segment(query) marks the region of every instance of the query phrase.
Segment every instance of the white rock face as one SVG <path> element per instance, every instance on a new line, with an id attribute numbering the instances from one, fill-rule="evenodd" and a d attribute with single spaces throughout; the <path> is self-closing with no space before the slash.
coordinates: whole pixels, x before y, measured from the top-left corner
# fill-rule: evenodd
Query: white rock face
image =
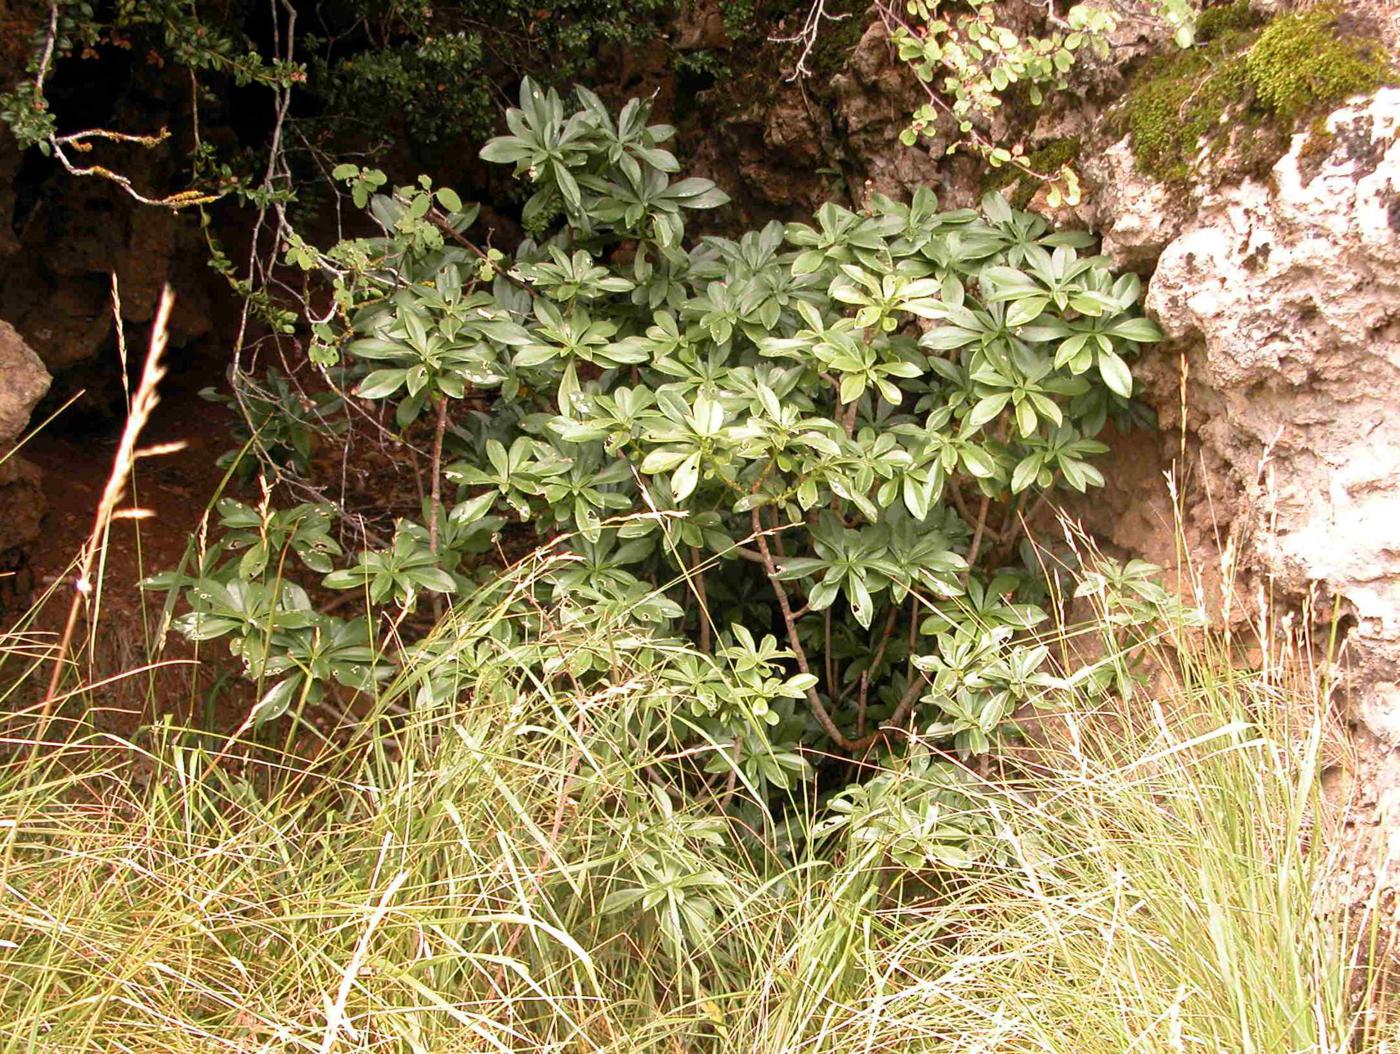
<path id="1" fill-rule="evenodd" d="M 1084 160 L 1085 174 L 1096 189 L 1086 204 L 1084 220 L 1101 234 L 1103 253 L 1111 258 L 1116 268 L 1147 272 L 1168 244 L 1178 235 L 1189 219 L 1194 204 L 1187 193 L 1144 176 L 1137 171 L 1130 138 L 1126 137 L 1102 152 Z"/>
<path id="2" fill-rule="evenodd" d="M 1400 748 L 1400 484 L 1400 90 L 1388 89 L 1330 116 L 1324 134 L 1295 136 L 1291 151 L 1274 167 L 1267 185 L 1250 181 L 1207 198 L 1187 229 L 1164 247 L 1146 299 L 1171 341 L 1153 384 L 1159 405 L 1169 405 L 1180 377 L 1169 352 L 1184 349 L 1189 364 L 1188 426 L 1199 438 L 1202 456 L 1235 486 L 1232 514 L 1251 517 L 1259 569 L 1294 596 L 1318 587 L 1357 619 L 1349 644 L 1354 673 L 1352 687 L 1361 720 L 1387 748 Z"/>

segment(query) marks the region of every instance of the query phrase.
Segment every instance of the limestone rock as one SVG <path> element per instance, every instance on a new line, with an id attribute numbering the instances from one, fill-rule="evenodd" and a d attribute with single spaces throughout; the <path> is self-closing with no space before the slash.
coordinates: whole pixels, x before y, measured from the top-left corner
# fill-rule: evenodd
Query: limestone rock
<path id="1" fill-rule="evenodd" d="M 1164 248 L 1149 287 L 1147 304 L 1172 342 L 1165 352 L 1184 351 L 1188 365 L 1187 424 L 1205 459 L 1218 470 L 1216 501 L 1253 531 L 1256 569 L 1292 596 L 1318 589 L 1356 620 L 1349 640 L 1357 714 L 1375 737 L 1393 750 L 1400 743 L 1400 496 L 1400 237 L 1400 90 L 1384 89 L 1364 103 L 1338 110 L 1316 131 L 1295 136 L 1290 151 L 1273 169 L 1267 184 L 1249 181 L 1211 196 L 1186 231 Z M 1180 425 L 1173 409 L 1179 375 L 1159 358 L 1156 371 L 1145 370 L 1168 429 Z"/>
<path id="2" fill-rule="evenodd" d="M 765 99 L 753 101 L 719 119 L 691 149 L 691 168 L 728 188 L 736 188 L 734 209 L 738 230 L 756 226 L 775 216 L 795 218 L 809 212 L 830 195 L 830 177 L 818 171 L 826 165 L 824 145 L 831 137 L 828 114 L 819 110 L 809 110 L 798 91 L 780 85 Z"/>
<path id="3" fill-rule="evenodd" d="M 1083 164 L 1090 190 L 1086 203 L 1089 225 L 1101 232 L 1103 252 L 1111 258 L 1115 267 L 1148 274 L 1164 249 L 1181 231 L 1192 215 L 1192 202 L 1179 188 L 1172 188 L 1138 171 L 1130 139 L 1125 137 L 1105 150 L 1086 157 Z"/>
<path id="4" fill-rule="evenodd" d="M 735 106 L 722 105 L 691 147 L 690 167 L 724 185 L 735 196 L 734 219 L 743 218 L 740 227 L 758 225 L 772 218 L 805 219 L 823 203 L 847 195 L 857 207 L 875 192 L 906 200 L 917 187 L 931 185 L 943 192 L 957 166 L 939 165 L 945 148 L 936 141 L 906 148 L 898 137 L 925 96 L 908 67 L 894 53 L 884 26 L 875 20 L 866 27 L 841 70 L 828 78 L 788 81 L 770 69 L 741 72 L 722 96 Z M 869 12 L 851 17 L 871 19 Z"/>
<path id="5" fill-rule="evenodd" d="M 943 150 L 923 144 L 907 147 L 899 143 L 899 135 L 926 97 L 908 67 L 895 55 L 883 23 L 872 22 L 854 48 L 844 71 L 832 79 L 837 117 L 855 157 L 859 158 L 865 174 L 864 194 L 881 193 L 898 199 L 906 198 L 920 185 L 940 185 L 943 174 L 938 163 Z"/>

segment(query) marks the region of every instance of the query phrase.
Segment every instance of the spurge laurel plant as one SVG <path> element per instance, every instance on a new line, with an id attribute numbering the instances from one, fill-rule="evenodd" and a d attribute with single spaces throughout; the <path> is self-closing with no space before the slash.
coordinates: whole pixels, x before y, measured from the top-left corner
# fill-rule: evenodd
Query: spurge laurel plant
<path id="1" fill-rule="evenodd" d="M 316 505 L 281 511 L 223 502 L 225 533 L 191 577 L 165 576 L 159 585 L 183 585 L 190 609 L 176 627 L 192 639 L 225 637 L 262 687 L 259 721 L 314 701 L 330 683 L 368 691 L 416 653 L 407 618 L 425 592 L 449 599 L 493 582 L 492 539 L 507 529 L 566 550 L 499 633 L 509 637 L 546 609 L 568 620 L 615 620 L 656 649 L 685 636 L 691 644 L 666 664 L 682 734 L 717 744 L 711 773 L 740 772 L 749 787 L 784 786 L 806 769 L 801 748 L 861 752 L 902 727 L 964 754 L 987 751 L 1019 705 L 1050 701 L 1058 689 L 1046 650 L 1027 633 L 1042 617 L 1040 576 L 1023 554 L 1025 524 L 1058 487 L 1081 492 L 1104 482 L 1093 462 L 1106 421 L 1136 418 L 1129 361 L 1160 334 L 1140 313 L 1138 277 L 1113 275 L 1084 232 L 1058 232 L 992 193 L 975 209 L 945 210 L 922 188 L 907 205 L 877 195 L 862 213 L 827 203 L 810 224 L 773 222 L 738 239 L 686 236 L 688 217 L 728 200 L 710 180 L 678 177 L 667 126 L 648 124 L 648 104 L 633 100 L 615 118 L 591 91 L 575 89 L 576 106 L 527 80 L 503 135 L 481 150 L 531 189 L 523 217 L 532 234 L 510 258 L 468 236 L 478 210 L 428 181 L 392 189 L 380 173 L 345 165 L 336 172 L 382 227 L 382 237 L 346 240 L 323 252 L 292 236 L 288 260 L 329 277 L 337 310 L 314 323 L 313 360 L 358 374 L 358 399 L 391 404 L 400 428 L 425 416 L 435 438 L 422 522 L 402 521 L 386 546 L 343 560 Z M 367 615 L 349 620 L 316 610 L 297 575 L 364 595 Z M 587 678 L 603 660 L 593 652 L 558 655 L 551 673 Z M 460 682 L 437 676 L 419 695 L 424 706 L 454 695 Z"/>

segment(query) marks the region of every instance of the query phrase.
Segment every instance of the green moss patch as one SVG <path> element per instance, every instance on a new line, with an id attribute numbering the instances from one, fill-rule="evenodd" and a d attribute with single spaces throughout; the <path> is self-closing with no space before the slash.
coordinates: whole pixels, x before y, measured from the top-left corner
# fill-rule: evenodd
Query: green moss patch
<path id="1" fill-rule="evenodd" d="M 1155 57 L 1145 65 L 1127 93 L 1123 116 L 1140 169 L 1162 180 L 1183 180 L 1188 177 L 1201 140 L 1221 134 L 1228 111 L 1247 105 L 1251 92 L 1243 55 L 1254 34 L 1234 29 L 1192 49 Z"/>
<path id="2" fill-rule="evenodd" d="M 1186 181 L 1194 174 L 1196 158 L 1203 146 L 1209 151 L 1229 145 L 1229 164 L 1219 175 L 1263 174 L 1286 152 L 1290 134 L 1299 119 L 1384 83 L 1392 77 L 1382 46 L 1371 29 L 1333 4 L 1259 25 L 1244 3 L 1206 10 L 1198 27 L 1201 43 L 1190 49 L 1154 57 L 1132 79 L 1120 117 L 1124 130 L 1130 132 L 1139 169 L 1164 181 Z"/>
<path id="3" fill-rule="evenodd" d="M 1339 6 L 1328 5 L 1305 13 L 1278 18 L 1264 29 L 1245 57 L 1246 71 L 1259 104 L 1286 119 L 1292 119 L 1320 106 L 1336 104 L 1350 96 L 1375 90 L 1389 78 L 1390 72 L 1382 43 L 1359 26 Z"/>
<path id="4" fill-rule="evenodd" d="M 861 0 L 838 0 L 837 4 L 828 2 L 826 10 L 845 17 L 822 28 L 813 56 L 813 69 L 818 76 L 829 77 L 843 70 L 849 57 L 871 23 L 871 19 L 867 17 L 868 6 Z"/>
<path id="5" fill-rule="evenodd" d="M 1238 0 L 1234 3 L 1208 8 L 1199 15 L 1196 25 L 1196 40 L 1203 42 L 1215 40 L 1232 31 L 1241 31 L 1256 28 L 1263 22 L 1262 17 L 1252 10 L 1247 0 Z"/>
<path id="6" fill-rule="evenodd" d="M 983 185 L 988 189 L 999 189 L 1007 192 L 1008 198 L 1017 209 L 1025 209 L 1042 184 L 1037 180 L 1027 176 L 1018 167 L 1006 165 L 991 171 Z M 1024 158 L 1025 165 L 1037 173 L 1053 174 L 1066 164 L 1070 164 L 1078 157 L 1082 144 L 1078 137 L 1065 137 L 1050 141 Z"/>

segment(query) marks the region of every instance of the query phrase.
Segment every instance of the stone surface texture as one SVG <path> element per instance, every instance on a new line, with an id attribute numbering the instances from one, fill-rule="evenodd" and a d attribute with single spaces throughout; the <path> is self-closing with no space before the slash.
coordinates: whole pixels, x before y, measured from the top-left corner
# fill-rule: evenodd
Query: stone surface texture
<path id="1" fill-rule="evenodd" d="M 27 544 L 38 536 L 45 504 L 37 470 L 22 458 L 11 453 L 12 447 L 28 426 L 32 409 L 48 391 L 52 379 L 42 361 L 8 322 L 0 320 L 0 458 L 5 458 L 0 463 L 0 554 Z"/>
<path id="2" fill-rule="evenodd" d="M 1170 449 L 1185 428 L 1191 468 L 1202 474 L 1194 491 L 1210 490 L 1209 509 L 1191 505 L 1193 518 L 1235 528 L 1245 569 L 1263 577 L 1276 594 L 1297 599 L 1310 593 L 1327 613 L 1334 599 L 1354 624 L 1349 639 L 1357 714 L 1381 741 L 1400 748 L 1400 473 L 1400 258 L 1400 90 L 1384 89 L 1369 99 L 1338 110 L 1311 131 L 1298 135 L 1264 182 L 1249 181 L 1206 195 L 1190 220 L 1172 220 L 1182 229 L 1158 249 L 1169 223 L 1137 222 L 1145 214 L 1132 205 L 1128 225 L 1113 221 L 1115 252 L 1140 262 L 1157 255 L 1145 302 L 1168 336 L 1140 368 L 1163 427 L 1158 439 Z M 1105 530 L 1136 549 L 1153 547 L 1129 516 Z M 1155 188 L 1134 188 L 1131 176 L 1116 188 L 1116 200 L 1152 201 Z M 1169 457 L 1129 456 L 1162 470 Z"/>
<path id="3" fill-rule="evenodd" d="M 1098 534 L 1120 547 L 1177 570 L 1176 532 L 1182 529 L 1200 598 L 1217 619 L 1257 622 L 1262 613 L 1311 620 L 1319 641 L 1336 611 L 1343 630 L 1339 711 L 1352 730 L 1351 759 L 1328 775 L 1338 802 L 1346 802 L 1344 844 L 1355 859 L 1346 882 L 1359 903 L 1381 882 L 1387 904 L 1400 886 L 1400 359 L 1400 90 L 1389 88 L 1346 105 L 1300 132 L 1267 177 L 1208 190 L 1175 191 L 1135 172 L 1126 143 L 1113 144 L 1089 166 L 1100 193 L 1085 208 L 1115 263 L 1150 275 L 1145 304 L 1168 336 L 1137 368 L 1162 426 L 1160 433 L 1119 439 L 1104 469 L 1111 486 L 1082 516 Z M 1180 517 L 1163 479 L 1175 477 Z"/>

